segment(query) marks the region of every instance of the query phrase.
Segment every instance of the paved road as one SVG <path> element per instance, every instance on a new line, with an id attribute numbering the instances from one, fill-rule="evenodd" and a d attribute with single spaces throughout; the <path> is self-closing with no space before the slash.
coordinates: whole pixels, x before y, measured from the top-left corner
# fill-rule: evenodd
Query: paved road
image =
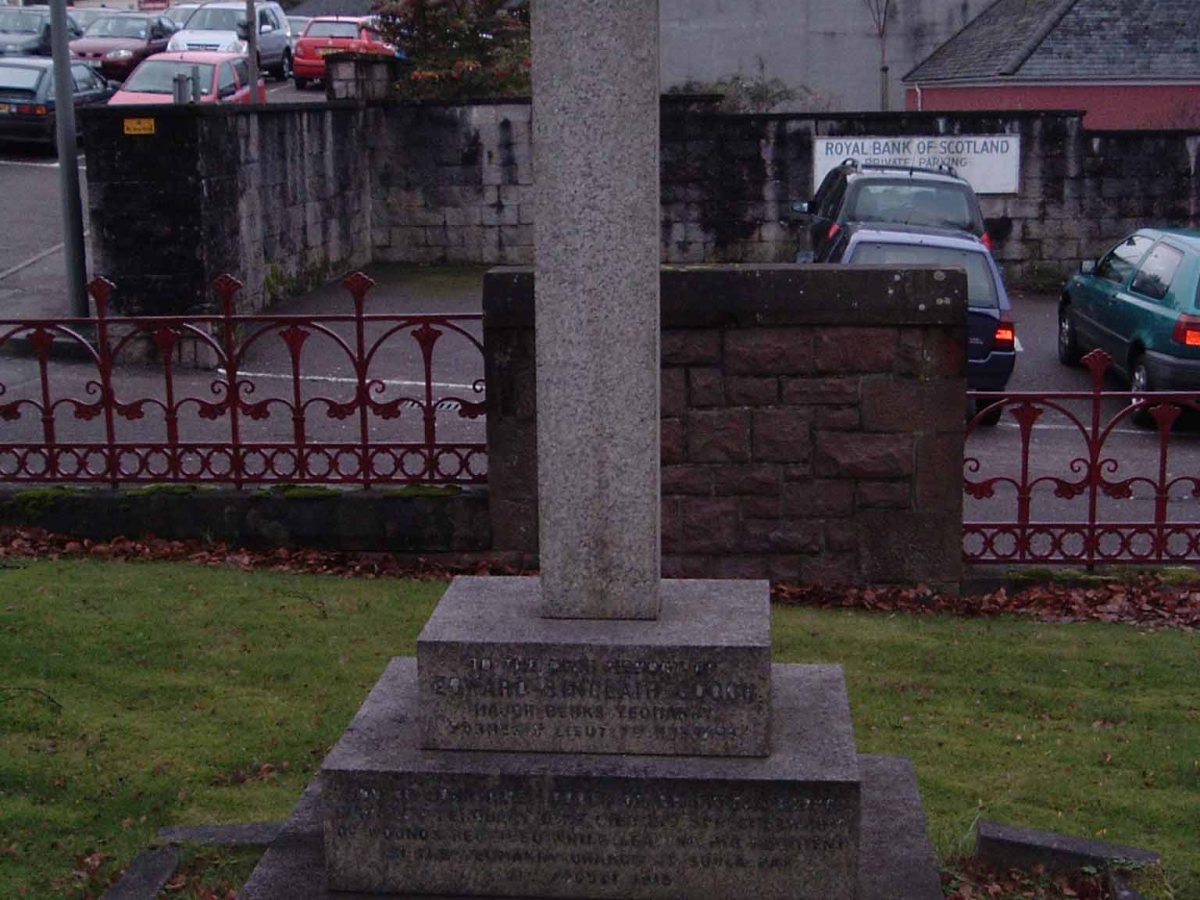
<path id="1" fill-rule="evenodd" d="M 1047 409 L 1038 420 L 1031 439 L 1031 479 L 1044 478 L 1032 491 L 1031 521 L 1070 523 L 1086 521 L 1089 499 L 1087 491 L 1069 500 L 1057 495 L 1061 482 L 1078 482 L 1083 475 L 1079 460 L 1088 458 L 1086 429 L 1091 417 L 1090 402 L 1075 401 L 1062 404 L 1084 424 L 1084 431 L 1069 416 Z M 1117 421 L 1104 445 L 1105 478 L 1112 483 L 1135 479 L 1129 497 L 1113 497 L 1101 492 L 1098 498 L 1098 522 L 1110 523 L 1154 521 L 1155 485 L 1160 462 L 1158 434 L 1140 427 L 1125 418 Z M 1086 369 L 1065 367 L 1056 360 L 1057 294 L 1014 297 L 1014 310 L 1022 349 L 1010 388 L 1022 391 L 1090 391 L 1092 378 Z M 1200 477 L 1200 430 L 1195 415 L 1182 420 L 1172 432 L 1164 469 L 1174 482 L 1167 509 L 1168 522 L 1193 524 L 1200 521 L 1200 501 L 1190 477 Z M 1020 428 L 1008 412 L 996 429 L 978 429 L 969 437 L 966 456 L 978 460 L 977 481 L 1003 476 L 1020 477 Z M 998 486 L 993 499 L 965 499 L 964 520 L 981 522 L 1013 521 L 1017 507 L 1016 492 L 1013 486 Z M 1115 400 L 1103 404 L 1101 422 L 1111 422 L 1123 405 Z M 1121 391 L 1128 389 L 1121 380 L 1111 375 L 1105 383 L 1106 390 Z M 1108 538 L 1102 546 L 1115 549 L 1115 539 Z M 1180 549 L 1183 540 L 1175 537 L 1170 545 Z M 1141 537 L 1137 546 L 1146 547 L 1149 539 Z"/>
<path id="2" fill-rule="evenodd" d="M 64 286 L 57 187 L 57 161 L 40 153 L 0 147 L 0 189 L 7 227 L 0 229 L 0 318 L 24 318 L 63 313 Z M 1014 310 L 1022 349 L 1011 389 L 1035 391 L 1088 390 L 1091 379 L 1085 370 L 1062 367 L 1055 358 L 1055 294 L 1015 295 Z M 368 302 L 369 311 L 408 312 L 477 312 L 480 300 L 479 272 L 439 273 L 423 281 L 403 267 L 377 267 L 376 272 L 387 285 Z M 1048 412 L 1040 419 L 1032 441 L 1035 473 L 1070 481 L 1079 478 L 1072 461 L 1086 456 L 1084 438 L 1066 417 Z M 1159 460 L 1157 435 L 1126 422 L 1117 425 L 1106 447 L 1109 480 L 1155 475 Z M 1019 472 L 1019 429 L 1007 413 L 998 428 L 977 430 L 968 441 L 967 455 L 979 461 L 978 480 Z M 440 342 L 434 379 L 442 392 L 477 400 L 469 389 L 482 374 L 477 353 L 467 340 L 449 336 Z M 305 385 L 305 399 L 321 396 L 341 398 L 352 385 L 350 368 L 331 341 L 312 339 L 304 352 L 321 357 Z M 420 377 L 414 341 L 404 336 L 379 355 L 372 373 L 382 379 L 380 399 L 394 399 Z M 271 337 L 250 353 L 244 368 L 261 376 L 256 398 L 283 396 L 287 389 L 288 356 L 282 341 Z M 1174 429 L 1167 468 L 1173 477 L 1200 476 L 1200 429 L 1194 416 Z M 1032 514 L 1034 521 L 1078 522 L 1086 516 L 1087 498 L 1065 499 L 1055 496 L 1055 483 L 1046 481 L 1034 490 Z M 1153 497 L 1149 484 L 1136 484 L 1131 499 L 1100 498 L 1102 521 L 1152 519 Z M 966 519 L 978 521 L 1012 520 L 1017 506 L 1012 489 L 999 489 L 994 500 L 966 500 Z M 0 379 L 11 397 L 36 385 L 36 372 L 29 361 L 0 360 Z M 1174 487 L 1168 513 L 1172 522 L 1200 522 L 1200 502 L 1185 480 Z M 288 307 L 297 312 L 339 311 L 349 307 L 338 287 L 328 286 Z M 297 91 L 290 83 L 269 83 L 270 102 L 319 102 L 320 90 Z M 441 413 L 438 421 L 447 437 L 479 440 L 480 423 L 463 422 L 451 413 Z M 129 388 L 151 393 L 155 372 L 130 368 L 122 376 L 130 378 Z M 329 438 L 344 431 L 344 423 L 315 411 L 313 429 Z M 60 436 L 84 440 L 97 427 L 95 422 L 70 421 Z M 193 373 L 182 376 L 190 390 L 211 395 L 212 375 Z M 60 374 L 81 392 L 89 374 L 82 368 L 64 365 Z M 36 422 L 27 420 L 20 424 L 5 423 L 5 432 L 37 434 Z M 216 438 L 213 424 L 199 419 L 191 425 Z M 420 431 L 420 423 L 407 415 L 402 423 Z M 1122 383 L 1110 379 L 1109 389 L 1122 390 Z M 1108 404 L 1104 415 L 1114 415 L 1118 405 Z"/>

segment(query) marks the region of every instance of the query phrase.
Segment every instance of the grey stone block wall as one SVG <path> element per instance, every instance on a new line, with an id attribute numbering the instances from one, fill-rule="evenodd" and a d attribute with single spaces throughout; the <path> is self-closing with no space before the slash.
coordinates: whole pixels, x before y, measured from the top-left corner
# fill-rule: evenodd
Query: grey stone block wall
<path id="1" fill-rule="evenodd" d="M 956 585 L 961 571 L 961 478 L 965 381 L 963 284 L 957 274 L 937 282 L 930 270 L 900 274 L 835 267 L 736 266 L 704 269 L 664 269 L 662 280 L 661 430 L 664 576 L 762 578 L 839 583 L 910 582 Z M 536 414 L 533 363 L 533 278 L 529 272 L 498 269 L 485 278 L 485 347 L 487 371 L 490 510 L 494 550 L 537 552 Z"/>
<path id="2" fill-rule="evenodd" d="M 304 291 L 371 260 L 370 203 L 372 186 L 367 159 L 359 147 L 363 111 L 353 104 L 280 104 L 253 111 L 231 108 L 156 107 L 136 115 L 154 120 L 154 134 L 125 135 L 123 122 L 133 114 L 126 108 L 88 108 L 83 118 L 88 168 L 89 214 L 96 256 L 90 268 L 118 284 L 112 303 L 118 312 L 148 314 L 200 312 L 216 309 L 211 281 L 222 273 L 231 273 L 246 285 L 238 300 L 239 311 L 251 311 Z"/>
<path id="3" fill-rule="evenodd" d="M 372 214 L 374 259 L 385 261 L 525 265 L 533 263 L 533 225 L 531 107 L 525 102 L 466 106 L 418 105 L 371 107 L 367 113 L 367 132 L 372 139 L 361 142 L 376 184 Z"/>
<path id="4" fill-rule="evenodd" d="M 248 282 L 242 305 L 252 309 L 370 261 L 528 265 L 533 263 L 531 106 L 520 100 L 472 105 L 396 104 L 376 98 L 386 74 L 379 61 L 338 60 L 337 103 L 269 105 L 262 110 L 157 108 L 155 135 L 124 135 L 118 107 L 83 111 L 92 237 L 97 256 L 92 268 L 118 282 L 117 309 L 141 312 L 178 312 L 211 308 L 210 282 L 223 271 Z M 1199 134 L 1180 132 L 1087 132 L 1078 113 L 1059 112 L 728 115 L 714 112 L 710 98 L 664 97 L 661 125 L 661 261 L 671 264 L 789 262 L 804 245 L 803 231 L 781 225 L 792 202 L 810 196 L 814 136 L 1008 133 L 1022 136 L 1019 193 L 980 198 L 998 258 L 1011 279 L 1059 278 L 1139 225 L 1200 226 Z"/>

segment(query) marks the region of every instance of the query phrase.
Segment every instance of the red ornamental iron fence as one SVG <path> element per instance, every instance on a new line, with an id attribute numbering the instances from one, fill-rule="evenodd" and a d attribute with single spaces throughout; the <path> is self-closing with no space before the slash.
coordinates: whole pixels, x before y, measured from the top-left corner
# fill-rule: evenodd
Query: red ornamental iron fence
<path id="1" fill-rule="evenodd" d="M 0 385 L 0 482 L 98 483 L 331 484 L 351 485 L 480 483 L 486 480 L 480 315 L 367 314 L 363 308 L 373 280 L 356 271 L 342 282 L 354 301 L 352 315 L 239 315 L 232 304 L 242 284 L 226 274 L 213 283 L 223 312 L 216 316 L 113 317 L 107 313 L 113 285 L 100 277 L 89 283 L 95 317 L 57 320 L 0 320 L 0 349 L 23 342 L 32 357 L 31 370 Z M 479 372 L 468 384 L 436 382 L 440 356 L 457 357 L 455 369 Z M 181 368 L 175 360 L 185 346 L 214 365 L 216 371 Z M 69 348 L 80 361 L 59 363 L 57 350 Z M 388 373 L 422 372 L 410 382 Z"/>
<path id="2" fill-rule="evenodd" d="M 1200 493 L 1200 476 L 1173 472 L 1172 431 L 1186 410 L 1200 410 L 1200 394 L 1179 392 L 1136 393 L 1103 391 L 1103 380 L 1112 358 L 1102 350 L 1093 350 L 1083 360 L 1091 376 L 1091 391 L 974 395 L 981 411 L 968 426 L 964 473 L 964 559 L 971 563 L 1096 565 L 1104 564 L 1200 562 L 1200 524 L 1195 516 Z M 1007 441 L 975 427 L 996 411 L 1009 425 Z M 1054 431 L 1069 435 L 1068 443 L 1038 439 Z"/>

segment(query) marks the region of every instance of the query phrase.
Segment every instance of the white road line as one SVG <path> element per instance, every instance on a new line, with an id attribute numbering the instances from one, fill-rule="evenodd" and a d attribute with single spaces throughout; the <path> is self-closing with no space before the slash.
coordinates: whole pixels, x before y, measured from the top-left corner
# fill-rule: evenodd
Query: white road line
<path id="1" fill-rule="evenodd" d="M 1024 349 L 1019 337 L 1014 338 L 1015 349 L 1017 353 L 1023 352 L 1023 348 Z"/>
<path id="2" fill-rule="evenodd" d="M 64 248 L 65 243 L 61 242 L 36 255 L 0 273 L 0 281 L 2 281 L 14 274 L 15 274 L 60 251 Z M 90 230 L 85 230 L 84 235 L 85 240 L 90 234 Z"/>
<path id="3" fill-rule="evenodd" d="M 1038 423 L 1034 425 L 1033 432 L 1035 438 L 1038 432 L 1051 431 L 1062 431 L 1073 432 L 1077 434 L 1081 433 L 1081 429 L 1071 425 L 1047 424 Z M 1135 435 L 1157 438 L 1157 430 L 1150 428 L 1115 428 L 1108 434 Z M 1003 420 L 996 426 L 1011 429 L 1019 429 L 1019 423 Z M 1173 434 L 1173 438 L 1178 436 Z"/>
<path id="4" fill-rule="evenodd" d="M 326 382 L 336 384 L 358 384 L 358 379 L 349 377 L 301 375 L 299 381 Z M 241 371 L 240 375 L 251 378 L 282 380 L 291 381 L 293 377 L 289 374 Z M 413 386 L 424 387 L 425 381 L 382 379 L 375 379 L 379 382 L 387 386 L 409 387 Z M 472 391 L 474 387 L 470 384 L 433 382 L 431 387 L 440 388 L 459 389 Z M 217 372 L 222 375 L 226 374 L 224 368 L 218 368 Z"/>
<path id="5" fill-rule="evenodd" d="M 0 165 L 5 165 L 23 167 L 52 168 L 56 170 L 59 166 L 58 161 L 50 162 L 37 162 L 17 160 L 6 160 L 0 159 Z M 79 166 L 86 168 L 84 157 L 81 156 L 76 158 Z"/>

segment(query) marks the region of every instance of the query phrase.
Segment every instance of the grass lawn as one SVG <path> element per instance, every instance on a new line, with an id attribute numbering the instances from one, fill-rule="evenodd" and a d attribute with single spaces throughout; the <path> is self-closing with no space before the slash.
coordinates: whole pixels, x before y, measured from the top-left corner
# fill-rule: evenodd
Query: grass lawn
<path id="1" fill-rule="evenodd" d="M 0 572 L 0 897 L 97 897 L 112 872 L 143 849 L 162 825 L 282 819 L 391 656 L 415 653 L 415 637 L 445 586 L 442 582 L 366 580 L 211 569 L 168 563 L 127 564 L 84 561 L 5 561 Z M 1159 849 L 1179 900 L 1200 894 L 1200 635 L 1177 632 L 1144 633 L 1118 624 L 1051 625 L 1013 619 L 969 620 L 777 607 L 772 617 L 776 659 L 789 662 L 841 662 L 846 668 L 860 751 L 909 756 L 915 763 L 936 848 L 946 858 L 968 851 L 976 817 Z M 249 870 L 250 859 L 205 861 L 213 879 L 236 883 Z"/>

